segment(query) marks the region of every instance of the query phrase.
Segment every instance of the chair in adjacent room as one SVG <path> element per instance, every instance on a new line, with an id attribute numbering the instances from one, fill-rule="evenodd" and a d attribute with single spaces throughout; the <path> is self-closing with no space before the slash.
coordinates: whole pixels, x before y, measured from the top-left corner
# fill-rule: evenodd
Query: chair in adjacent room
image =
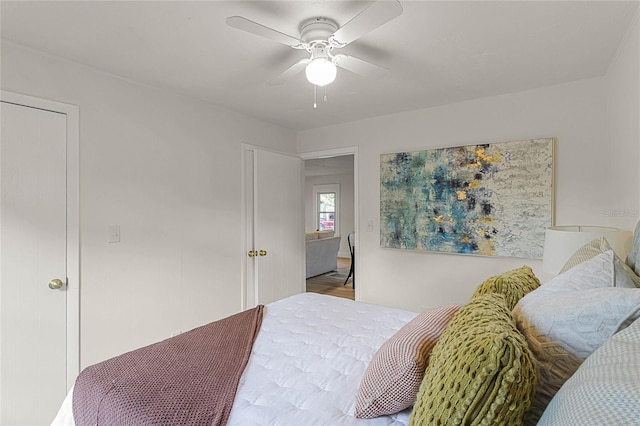
<path id="1" fill-rule="evenodd" d="M 351 264 L 349 272 L 347 277 L 343 285 L 347 285 L 346 284 L 351 277 L 354 290 L 355 288 L 355 271 L 354 267 L 355 259 L 355 234 L 356 233 L 352 232 L 348 234 L 347 239 L 348 244 L 351 258 Z"/>

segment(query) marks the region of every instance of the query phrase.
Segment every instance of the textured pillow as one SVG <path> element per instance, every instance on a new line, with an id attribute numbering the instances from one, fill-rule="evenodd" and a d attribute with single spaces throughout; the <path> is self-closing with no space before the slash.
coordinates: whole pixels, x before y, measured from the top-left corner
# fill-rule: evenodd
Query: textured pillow
<path id="1" fill-rule="evenodd" d="M 540 283 L 529 266 L 524 266 L 489 278 L 482 283 L 476 290 L 473 297 L 485 294 L 496 293 L 504 296 L 510 310 L 512 309 L 523 296 L 539 287 Z"/>
<path id="2" fill-rule="evenodd" d="M 551 401 L 540 420 L 538 426 L 571 425 L 633 425 L 639 423 L 640 415 L 640 347 L 640 321 L 636 321 L 626 329 L 616 334 L 585 360 L 576 372 L 562 387 Z"/>
<path id="3" fill-rule="evenodd" d="M 536 360 L 539 382 L 532 407 L 527 419 L 528 424 L 535 425 L 548 404 L 558 390 L 588 356 L 599 347 L 617 331 L 640 314 L 640 289 L 613 287 L 613 251 L 608 251 L 570 269 L 522 298 L 513 311 L 519 329 L 525 337 Z"/>
<path id="4" fill-rule="evenodd" d="M 631 251 L 627 257 L 626 262 L 628 266 L 632 268 L 637 275 L 640 275 L 640 222 L 638 222 L 634 232 Z"/>
<path id="5" fill-rule="evenodd" d="M 305 235 L 305 241 L 310 241 L 319 239 L 318 238 L 318 232 L 316 231 L 312 231 L 310 232 L 306 232 Z"/>
<path id="6" fill-rule="evenodd" d="M 458 311 L 460 305 L 452 305 L 437 308 L 422 313 L 407 324 L 381 346 L 374 356 L 364 375 L 356 398 L 355 417 L 362 418 L 371 418 L 396 413 L 410 407 L 414 402 L 427 365 L 431 351 L 454 314 Z"/>
<path id="7" fill-rule="evenodd" d="M 612 249 L 604 236 L 591 241 L 580 248 L 569 258 L 559 273 L 565 272 L 571 268 L 602 253 L 612 250 Z M 614 265 L 614 286 L 619 287 L 632 288 L 636 287 L 640 288 L 640 276 L 636 275 L 633 270 L 626 265 L 618 256 L 614 255 L 613 259 Z"/>
<path id="8" fill-rule="evenodd" d="M 525 341 L 516 328 L 503 295 L 488 294 L 476 297 L 458 311 L 434 348 L 410 419 L 410 425 L 490 425 L 522 425 L 526 410 L 530 407 L 536 380 L 534 361 Z"/>

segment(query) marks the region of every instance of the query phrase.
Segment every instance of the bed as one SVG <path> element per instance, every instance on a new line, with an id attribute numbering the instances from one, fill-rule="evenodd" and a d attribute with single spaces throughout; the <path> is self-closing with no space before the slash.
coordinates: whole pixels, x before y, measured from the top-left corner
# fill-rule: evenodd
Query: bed
<path id="1" fill-rule="evenodd" d="M 617 257 L 605 239 L 593 240 L 578 250 L 568 261 L 560 274 L 542 285 L 527 265 L 489 278 L 480 284 L 469 302 L 462 306 L 452 305 L 417 313 L 311 293 L 296 295 L 267 305 L 260 314 L 261 324 L 249 350 L 230 403 L 228 417 L 218 424 L 243 425 L 424 425 L 438 424 L 581 425 L 640 425 L 640 222 L 634 234 L 632 250 L 625 262 Z M 74 389 L 70 391 L 53 424 L 74 426 Z M 179 422 L 151 423 L 145 424 L 185 424 Z M 101 424 L 124 424 L 113 422 L 91 422 Z"/>
<path id="2" fill-rule="evenodd" d="M 410 411 L 406 410 L 397 414 L 373 419 L 358 419 L 354 417 L 355 397 L 364 371 L 379 346 L 417 315 L 413 312 L 355 302 L 346 299 L 312 293 L 303 293 L 266 305 L 262 325 L 253 346 L 252 354 L 241 378 L 228 425 L 260 424 L 265 425 L 407 425 Z M 58 425 L 73 425 L 72 390 L 65 400 L 53 424 Z"/>

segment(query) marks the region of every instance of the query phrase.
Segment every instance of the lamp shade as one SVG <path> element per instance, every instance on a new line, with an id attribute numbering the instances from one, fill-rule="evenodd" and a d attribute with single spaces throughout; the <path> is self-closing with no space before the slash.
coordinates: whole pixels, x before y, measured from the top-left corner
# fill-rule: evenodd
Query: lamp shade
<path id="1" fill-rule="evenodd" d="M 609 227 L 583 226 L 555 226 L 546 229 L 545 238 L 543 262 L 543 270 L 549 274 L 557 275 L 570 257 L 574 254 L 576 250 L 591 241 L 604 236 L 618 257 L 624 258 L 624 234 L 620 229 Z"/>
<path id="2" fill-rule="evenodd" d="M 323 57 L 319 57 L 312 60 L 305 68 L 305 73 L 308 81 L 317 86 L 324 86 L 331 83 L 335 80 L 337 72 L 337 68 L 335 64 Z"/>

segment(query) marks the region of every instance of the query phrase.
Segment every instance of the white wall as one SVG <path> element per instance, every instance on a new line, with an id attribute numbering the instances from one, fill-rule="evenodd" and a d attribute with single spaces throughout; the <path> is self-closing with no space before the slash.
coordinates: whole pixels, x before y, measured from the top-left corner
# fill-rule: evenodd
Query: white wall
<path id="1" fill-rule="evenodd" d="M 169 337 L 173 331 L 187 330 L 239 311 L 241 298 L 240 184 L 241 172 L 241 143 L 245 142 L 288 152 L 295 152 L 295 133 L 219 108 L 138 84 L 8 43 L 2 43 L 2 89 L 77 105 L 80 113 L 81 325 L 81 362 L 83 367 L 128 350 Z M 121 225 L 121 243 L 107 244 L 108 225 Z"/>
<path id="2" fill-rule="evenodd" d="M 607 92 L 607 116 L 608 132 L 607 147 L 611 151 L 610 166 L 606 169 L 611 173 L 612 185 L 621 187 L 623 191 L 613 191 L 609 203 L 611 210 L 605 223 L 625 229 L 633 229 L 639 218 L 640 210 L 640 80 L 640 38 L 639 9 L 636 13 L 635 18 L 619 48 L 616 55 L 609 68 L 606 76 Z"/>
<path id="3" fill-rule="evenodd" d="M 336 175 L 309 176 L 305 178 L 305 231 L 311 231 L 316 229 L 316 224 L 314 214 L 314 206 L 313 185 L 336 184 L 340 185 L 339 213 L 341 242 L 338 256 L 349 258 L 350 254 L 347 241 L 347 235 L 354 230 L 354 179 L 353 174 L 334 174 Z"/>
<path id="4" fill-rule="evenodd" d="M 638 181 L 637 168 L 615 170 L 615 180 L 609 155 L 606 114 L 606 78 L 596 78 L 561 85 L 392 115 L 298 133 L 298 151 L 304 152 L 358 145 L 360 162 L 358 179 L 360 191 L 359 276 L 359 299 L 366 302 L 391 305 L 417 310 L 449 303 L 465 303 L 479 283 L 489 276 L 528 263 L 544 281 L 550 277 L 541 271 L 541 261 L 453 255 L 385 249 L 379 247 L 379 154 L 386 153 L 541 137 L 556 137 L 556 224 L 601 224 L 609 220 L 604 211 L 617 207 L 611 201 L 626 198 L 625 205 L 638 206 L 638 193 L 634 185 Z M 634 146 L 632 141 L 619 141 L 619 148 L 637 158 L 637 138 Z M 363 225 L 372 218 L 375 224 L 373 232 L 366 232 Z M 634 182 L 631 186 L 623 186 L 619 182 Z M 630 187 L 636 195 L 628 195 Z"/>
<path id="5" fill-rule="evenodd" d="M 81 321 L 81 359 L 84 366 L 240 310 L 240 142 L 245 142 L 294 153 L 297 134 L 229 111 L 137 84 L 4 42 L 2 46 L 2 89 L 79 105 L 81 122 L 81 266 L 82 270 Z M 542 278 L 540 261 L 487 258 L 389 250 L 379 248 L 379 155 L 383 153 L 548 136 L 558 137 L 556 157 L 556 223 L 609 224 L 630 229 L 638 218 L 632 214 L 619 216 L 606 213 L 640 209 L 638 94 L 638 19 L 611 66 L 606 77 L 405 113 L 297 133 L 299 153 L 359 145 L 360 233 L 359 299 L 418 310 L 447 303 L 465 302 L 480 281 L 490 275 L 528 263 Z M 121 244 L 106 244 L 108 225 L 121 225 Z M 374 232 L 365 232 L 364 224 L 374 219 Z"/>

